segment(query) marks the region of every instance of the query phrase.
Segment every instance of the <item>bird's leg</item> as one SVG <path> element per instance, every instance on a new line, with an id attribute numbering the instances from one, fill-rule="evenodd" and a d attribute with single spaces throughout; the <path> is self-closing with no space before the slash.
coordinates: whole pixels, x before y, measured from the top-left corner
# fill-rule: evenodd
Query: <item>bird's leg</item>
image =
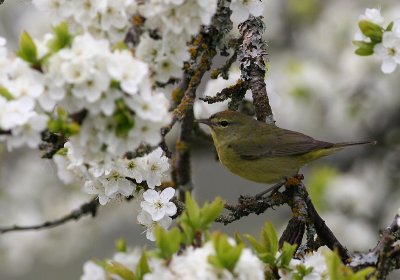
<path id="1" fill-rule="evenodd" d="M 255 196 L 256 199 L 259 199 L 268 193 L 277 191 L 278 189 L 284 185 L 286 186 L 284 187 L 297 186 L 298 186 L 304 178 L 305 177 L 301 174 L 297 174 L 292 177 L 289 178 L 285 177 L 284 180 L 281 181 L 277 183 L 271 187 L 260 193 Z"/>
<path id="2" fill-rule="evenodd" d="M 303 174 L 298 174 L 294 175 L 295 176 L 289 178 L 285 178 L 285 183 L 284 183 L 286 187 L 294 186 L 298 186 L 304 178 Z"/>
<path id="3" fill-rule="evenodd" d="M 271 192 L 275 192 L 276 191 L 286 183 L 286 180 L 282 180 L 271 187 L 260 193 L 255 196 L 256 199 L 260 199 L 261 198 L 266 194 Z"/>

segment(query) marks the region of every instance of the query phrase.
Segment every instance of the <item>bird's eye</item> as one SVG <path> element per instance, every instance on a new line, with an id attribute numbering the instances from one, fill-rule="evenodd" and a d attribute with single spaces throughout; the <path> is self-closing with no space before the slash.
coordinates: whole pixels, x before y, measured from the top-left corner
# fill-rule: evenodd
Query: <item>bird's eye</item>
<path id="1" fill-rule="evenodd" d="M 228 122 L 226 121 L 220 121 L 219 123 L 222 127 L 226 127 L 228 124 Z"/>

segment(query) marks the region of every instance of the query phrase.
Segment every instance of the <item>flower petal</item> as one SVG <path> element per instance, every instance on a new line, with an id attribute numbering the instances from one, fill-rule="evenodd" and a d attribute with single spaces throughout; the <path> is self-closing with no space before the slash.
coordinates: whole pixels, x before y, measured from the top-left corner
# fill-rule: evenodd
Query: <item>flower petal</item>
<path id="1" fill-rule="evenodd" d="M 165 206 L 165 211 L 168 216 L 172 216 L 176 214 L 177 210 L 177 208 L 175 204 L 171 202 L 168 202 Z"/>
<path id="2" fill-rule="evenodd" d="M 396 68 L 397 66 L 396 62 L 391 58 L 387 58 L 383 60 L 381 67 L 382 72 L 386 74 L 392 73 Z"/>
<path id="3" fill-rule="evenodd" d="M 147 191 L 143 193 L 143 196 L 144 200 L 145 200 L 149 202 L 153 203 L 159 200 L 159 196 L 158 192 L 152 189 L 151 189 L 147 190 Z"/>
<path id="4" fill-rule="evenodd" d="M 175 192 L 175 189 L 171 187 L 169 187 L 165 189 L 161 192 L 160 196 L 160 200 L 165 203 L 170 201 L 170 199 L 174 196 Z"/>

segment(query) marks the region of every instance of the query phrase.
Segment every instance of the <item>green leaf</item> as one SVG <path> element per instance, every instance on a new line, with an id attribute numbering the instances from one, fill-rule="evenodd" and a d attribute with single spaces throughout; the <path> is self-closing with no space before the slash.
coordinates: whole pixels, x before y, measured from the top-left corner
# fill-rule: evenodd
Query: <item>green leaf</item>
<path id="1" fill-rule="evenodd" d="M 232 272 L 233 272 L 234 268 L 240 257 L 245 244 L 231 245 L 228 240 L 228 235 L 217 233 L 213 235 L 212 239 L 216 255 L 212 255 L 208 257 L 208 262 L 218 268 L 224 268 Z"/>
<path id="2" fill-rule="evenodd" d="M 63 22 L 58 25 L 53 27 L 53 30 L 54 38 L 49 41 L 47 45 L 51 52 L 55 53 L 56 52 L 63 48 L 68 47 L 72 44 L 73 38 L 71 34 L 69 32 L 69 28 L 67 22 Z"/>
<path id="3" fill-rule="evenodd" d="M 120 41 L 116 43 L 112 46 L 112 50 L 114 51 L 115 50 L 129 50 L 129 48 L 126 43 L 122 42 L 124 41 Z"/>
<path id="4" fill-rule="evenodd" d="M 2 96 L 8 101 L 13 100 L 14 98 L 14 96 L 9 92 L 7 88 L 0 86 L 0 96 Z"/>
<path id="5" fill-rule="evenodd" d="M 201 208 L 200 212 L 201 212 L 200 218 L 201 228 L 203 230 L 209 229 L 212 224 L 222 211 L 224 207 L 224 203 L 220 197 L 217 197 L 211 204 L 205 203 L 205 205 Z"/>
<path id="6" fill-rule="evenodd" d="M 155 235 L 156 239 L 156 243 L 158 248 L 158 252 L 160 257 L 166 260 L 169 260 L 173 254 L 174 254 L 179 250 L 181 242 L 181 234 L 179 229 L 178 228 L 174 228 L 168 232 L 160 226 L 156 226 L 154 230 Z"/>
<path id="7" fill-rule="evenodd" d="M 353 44 L 357 46 L 358 47 L 355 52 L 357 55 L 364 56 L 368 56 L 373 54 L 374 53 L 374 49 L 375 43 L 370 43 L 362 41 L 353 41 Z"/>
<path id="8" fill-rule="evenodd" d="M 355 54 L 359 55 L 360 56 L 369 56 L 373 54 L 373 52 L 374 54 L 373 49 L 371 49 L 359 48 L 355 50 Z"/>
<path id="9" fill-rule="evenodd" d="M 137 280 L 143 280 L 145 274 L 150 272 L 151 271 L 149 266 L 147 256 L 145 251 L 143 251 L 142 255 L 136 267 L 136 272 L 135 272 Z"/>
<path id="10" fill-rule="evenodd" d="M 342 267 L 343 265 L 336 253 L 332 252 L 327 252 L 325 255 L 325 256 L 327 267 L 329 278 L 331 280 L 343 280 L 345 279 L 343 275 L 342 274 Z"/>
<path id="11" fill-rule="evenodd" d="M 295 250 L 296 252 L 297 245 L 295 244 L 292 245 L 286 242 L 285 241 L 282 248 L 282 252 L 279 258 L 280 264 L 280 266 L 284 267 L 288 267 L 291 260 L 292 260 Z"/>
<path id="12" fill-rule="evenodd" d="M 127 251 L 127 247 L 126 240 L 125 240 L 121 238 L 121 239 L 116 240 L 115 243 L 116 251 L 119 252 L 125 252 Z"/>
<path id="13" fill-rule="evenodd" d="M 312 272 L 314 268 L 312 267 L 307 268 L 305 265 L 301 264 L 300 264 L 296 266 L 296 270 L 293 274 L 293 279 L 298 280 L 303 280 L 304 277 L 312 273 Z"/>
<path id="14" fill-rule="evenodd" d="M 387 32 L 392 31 L 392 30 L 394 23 L 393 21 L 389 23 L 385 30 Z"/>
<path id="15" fill-rule="evenodd" d="M 123 279 L 124 280 L 137 280 L 134 273 L 128 268 L 122 264 L 114 261 L 111 261 L 111 262 L 107 264 L 105 268 L 107 272 L 117 275 Z"/>
<path id="16" fill-rule="evenodd" d="M 383 29 L 382 27 L 372 22 L 365 20 L 361 20 L 359 23 L 359 27 L 362 33 L 366 36 L 370 38 L 372 42 L 379 43 L 382 41 Z"/>
<path id="17" fill-rule="evenodd" d="M 19 44 L 19 49 L 16 53 L 20 58 L 32 65 L 37 65 L 38 61 L 37 56 L 37 50 L 36 46 L 34 42 L 30 36 L 25 30 L 21 35 L 20 37 Z"/>
<path id="18" fill-rule="evenodd" d="M 253 248 L 256 252 L 256 253 L 260 253 L 260 254 L 264 252 L 265 250 L 261 243 L 260 243 L 252 236 L 248 234 L 245 234 L 244 236 L 249 242 Z"/>
<path id="19" fill-rule="evenodd" d="M 367 267 L 355 273 L 353 278 L 351 279 L 358 280 L 365 280 L 363 279 L 375 280 L 376 278 L 375 276 L 371 276 L 371 274 L 376 270 L 372 267 Z"/>
<path id="20" fill-rule="evenodd" d="M 271 253 L 267 252 L 263 252 L 265 253 L 261 253 L 257 254 L 259 258 L 262 262 L 266 263 L 272 266 L 275 266 L 276 264 L 276 255 L 271 255 Z"/>
<path id="21" fill-rule="evenodd" d="M 134 123 L 134 118 L 131 112 L 122 99 L 120 99 L 116 101 L 116 109 L 113 115 L 113 117 L 115 124 L 115 131 L 117 136 L 122 138 L 127 136 L 129 132 L 134 126 L 135 122 Z"/>
<path id="22" fill-rule="evenodd" d="M 265 224 L 261 234 L 261 242 L 266 250 L 268 252 L 272 255 L 276 255 L 277 252 L 279 247 L 278 238 L 275 230 L 272 224 L 272 223 L 269 222 L 265 223 Z"/>
<path id="23" fill-rule="evenodd" d="M 193 229 L 197 230 L 200 226 L 201 222 L 200 219 L 200 209 L 198 205 L 194 199 L 191 196 L 189 192 L 185 192 L 185 205 L 186 209 L 185 210 L 187 219 L 186 221 Z"/>

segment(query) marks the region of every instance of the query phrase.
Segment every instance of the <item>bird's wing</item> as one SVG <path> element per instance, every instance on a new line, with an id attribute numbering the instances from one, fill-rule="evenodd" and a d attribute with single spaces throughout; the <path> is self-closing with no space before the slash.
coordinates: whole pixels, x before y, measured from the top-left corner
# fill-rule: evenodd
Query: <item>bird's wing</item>
<path id="1" fill-rule="evenodd" d="M 273 131 L 268 131 L 260 136 L 258 132 L 256 138 L 251 135 L 243 139 L 231 147 L 240 155 L 241 158 L 249 160 L 253 160 L 266 157 L 275 157 L 292 156 L 304 154 L 314 150 L 333 147 L 332 143 L 316 140 L 309 136 L 296 132 L 275 127 L 274 126 Z"/>

